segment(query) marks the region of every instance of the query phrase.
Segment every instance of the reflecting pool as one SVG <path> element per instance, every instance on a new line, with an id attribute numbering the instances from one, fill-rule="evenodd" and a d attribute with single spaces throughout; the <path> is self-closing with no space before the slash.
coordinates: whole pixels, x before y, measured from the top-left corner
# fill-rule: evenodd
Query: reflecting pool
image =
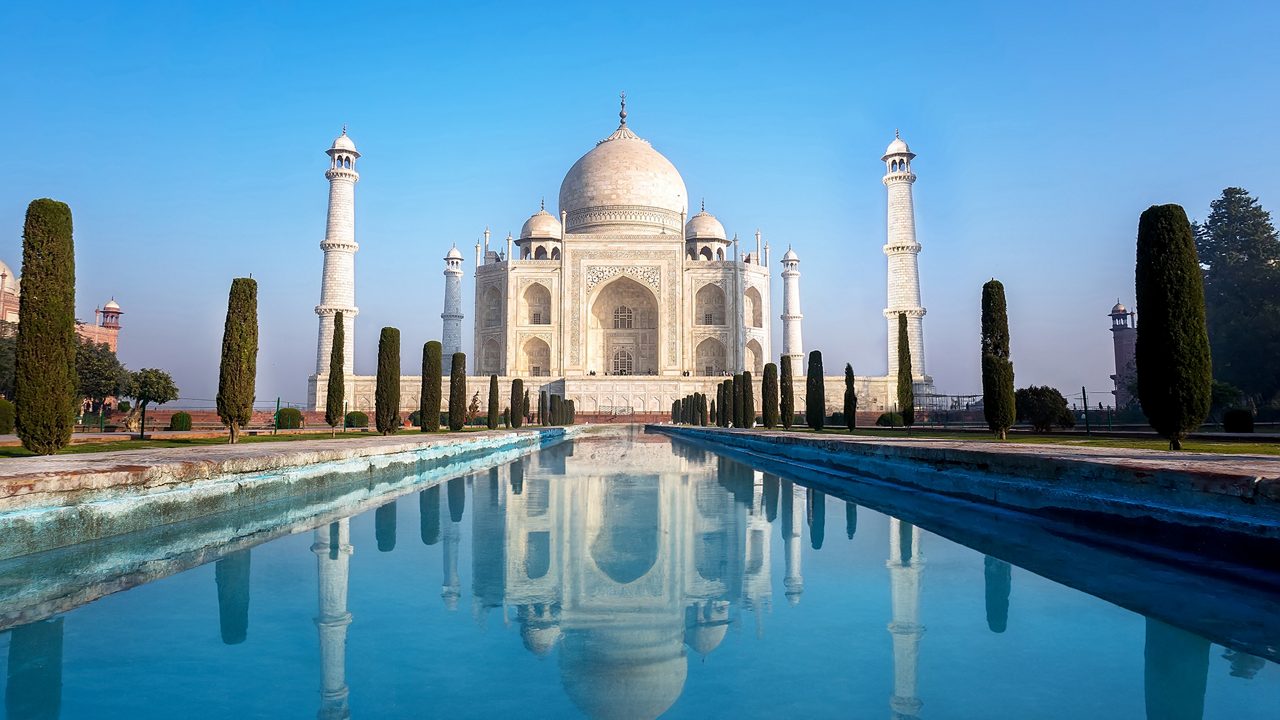
<path id="1" fill-rule="evenodd" d="M 119 538 L 0 563 L 0 663 L 4 664 L 4 706 L 9 718 L 683 717 L 1104 718 L 1277 718 L 1280 709 L 1280 605 L 1273 579 L 1231 569 L 1144 559 L 1124 546 L 1010 515 L 822 476 L 774 474 L 663 436 L 620 430 L 558 444 L 491 468 L 405 487 L 403 469 L 360 482 L 388 490 L 374 502 L 302 514 L 306 500 L 139 537 Z"/>

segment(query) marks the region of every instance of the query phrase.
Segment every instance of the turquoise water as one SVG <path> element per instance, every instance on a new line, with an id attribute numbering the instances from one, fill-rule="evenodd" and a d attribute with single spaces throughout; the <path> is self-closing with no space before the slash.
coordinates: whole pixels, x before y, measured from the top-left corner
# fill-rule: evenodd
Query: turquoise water
<path id="1" fill-rule="evenodd" d="M 396 488 L 375 503 L 298 517 L 300 502 L 257 511 L 252 519 L 227 517 L 0 563 L 0 658 L 7 717 L 120 718 L 656 717 L 1125 718 L 1280 718 L 1280 671 L 1270 659 L 1280 656 L 1280 602 L 1271 577 L 1225 564 L 1141 560 L 1141 553 L 1051 524 L 819 475 L 778 476 L 661 436 L 630 433 L 568 441 L 507 464 L 427 487 Z M 370 485 L 402 479 L 393 468 Z"/>

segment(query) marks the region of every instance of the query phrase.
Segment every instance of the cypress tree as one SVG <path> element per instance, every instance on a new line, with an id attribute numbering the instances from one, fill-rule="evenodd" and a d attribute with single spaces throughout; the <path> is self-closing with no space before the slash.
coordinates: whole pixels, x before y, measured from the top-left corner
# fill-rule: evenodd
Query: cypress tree
<path id="1" fill-rule="evenodd" d="M 717 399 L 711 399 L 709 406 L 709 423 L 712 425 L 719 425 L 719 419 L 717 413 Z"/>
<path id="2" fill-rule="evenodd" d="M 709 412 L 707 396 L 702 393 L 698 393 L 699 403 L 699 410 L 700 414 L 699 421 L 699 426 L 707 426 L 709 419 Z"/>
<path id="3" fill-rule="evenodd" d="M 907 318 L 905 313 L 899 313 L 898 320 L 898 355 L 897 398 L 903 425 L 909 429 L 914 423 L 914 407 L 915 403 L 913 382 L 912 361 L 907 328 Z"/>
<path id="4" fill-rule="evenodd" d="M 456 432 L 462 430 L 465 424 L 466 416 L 466 394 L 467 390 L 465 369 L 466 357 L 464 353 L 458 352 L 452 355 L 448 409 L 449 417 L 449 430 Z"/>
<path id="5" fill-rule="evenodd" d="M 529 418 L 531 409 L 529 389 L 525 389 L 524 391 L 522 407 L 523 413 L 526 420 Z"/>
<path id="6" fill-rule="evenodd" d="M 234 278 L 231 286 L 224 330 L 218 392 L 216 402 L 219 417 L 229 430 L 229 443 L 237 442 L 241 428 L 251 420 L 255 390 L 258 337 L 256 281 L 250 278 Z"/>
<path id="7" fill-rule="evenodd" d="M 814 350 L 809 353 L 806 381 L 806 401 L 805 410 L 806 424 L 812 429 L 820 431 L 825 427 L 825 395 L 824 374 L 821 352 Z"/>
<path id="8" fill-rule="evenodd" d="M 984 284 L 982 293 L 981 338 L 984 416 L 992 432 L 1002 440 L 1007 439 L 1007 431 L 1016 421 L 1016 409 L 1013 370 L 1010 358 L 1010 337 L 1008 327 L 1005 293 L 1002 283 L 993 279 Z"/>
<path id="9" fill-rule="evenodd" d="M 548 393 L 543 389 L 539 394 L 538 417 L 538 421 L 540 425 L 547 426 L 551 424 L 548 415 Z"/>
<path id="10" fill-rule="evenodd" d="M 550 425 L 557 426 L 562 425 L 561 411 L 562 399 L 559 394 L 552 394 L 549 398 L 549 403 Z"/>
<path id="11" fill-rule="evenodd" d="M 19 318 L 15 350 L 14 398 L 17 434 L 26 450 L 43 455 L 52 454 L 69 443 L 79 402 L 77 395 L 75 312 L 75 270 L 71 212 L 67 204 L 49 199 L 37 199 L 29 204 L 24 224 Z"/>
<path id="12" fill-rule="evenodd" d="M 674 424 L 678 424 L 680 420 L 679 415 L 679 400 L 674 400 L 672 404 L 671 413 L 671 422 Z"/>
<path id="13" fill-rule="evenodd" d="M 435 432 L 439 431 L 442 399 L 442 343 L 433 340 L 424 344 L 423 355 L 422 388 L 420 394 L 420 426 L 422 432 Z"/>
<path id="14" fill-rule="evenodd" d="M 794 387 L 792 361 L 792 357 L 788 355 L 783 355 L 780 361 L 780 418 L 784 429 L 790 429 L 794 422 L 795 413 L 794 402 Z"/>
<path id="15" fill-rule="evenodd" d="M 779 420 L 778 391 L 778 369 L 775 363 L 767 363 L 764 368 L 762 383 L 762 413 L 764 427 L 768 429 L 776 428 Z"/>
<path id="16" fill-rule="evenodd" d="M 755 409 L 753 379 L 751 371 L 745 371 L 742 373 L 743 385 L 743 426 L 747 428 L 754 427 L 756 415 Z"/>
<path id="17" fill-rule="evenodd" d="M 343 422 L 344 417 L 345 389 L 344 362 L 345 334 L 343 312 L 335 312 L 333 324 L 333 335 L 328 373 L 325 422 L 331 427 L 331 434 L 336 436 L 336 427 Z"/>
<path id="18" fill-rule="evenodd" d="M 727 388 L 729 395 L 728 399 L 731 409 L 731 427 L 742 428 L 742 408 L 741 385 L 741 379 L 740 375 L 735 375 L 730 378 Z"/>
<path id="19" fill-rule="evenodd" d="M 517 378 L 512 380 L 511 389 L 511 400 L 510 425 L 513 429 L 517 429 L 523 426 L 525 409 L 524 407 L 527 397 L 524 390 L 522 379 Z"/>
<path id="20" fill-rule="evenodd" d="M 720 427 L 724 426 L 725 405 L 724 396 L 724 382 L 722 381 L 716 384 L 716 398 L 713 406 L 715 409 L 715 424 Z"/>
<path id="21" fill-rule="evenodd" d="M 496 374 L 491 374 L 490 378 L 489 387 L 487 413 L 487 425 L 488 429 L 493 430 L 498 428 L 501 410 L 500 407 L 498 380 Z"/>
<path id="22" fill-rule="evenodd" d="M 857 399 L 856 390 L 856 379 L 851 364 L 846 363 L 844 380 L 845 384 L 844 393 L 843 412 L 847 429 L 851 432 L 856 426 Z"/>
<path id="23" fill-rule="evenodd" d="M 393 327 L 384 327 L 381 331 L 379 341 L 375 396 L 375 428 L 383 435 L 394 434 L 399 423 L 400 389 L 400 331 Z"/>
<path id="24" fill-rule="evenodd" d="M 1208 413 L 1211 402 L 1212 370 L 1205 316 L 1203 281 L 1190 224 L 1182 207 L 1170 204 L 1150 207 L 1142 214 L 1138 228 L 1135 294 L 1139 310 L 1135 354 L 1139 402 L 1153 429 L 1169 440 L 1171 450 L 1179 450 L 1186 434 L 1198 428 Z"/>

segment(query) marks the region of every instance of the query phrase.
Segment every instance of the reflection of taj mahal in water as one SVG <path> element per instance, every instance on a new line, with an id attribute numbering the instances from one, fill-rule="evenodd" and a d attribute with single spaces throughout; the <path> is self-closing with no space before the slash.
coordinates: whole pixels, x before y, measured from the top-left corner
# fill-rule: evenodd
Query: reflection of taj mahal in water
<path id="1" fill-rule="evenodd" d="M 723 458 L 710 459 L 699 450 L 639 438 L 623 458 L 593 454 L 593 443 L 567 443 L 470 478 L 457 478 L 420 492 L 422 541 L 440 547 L 443 565 L 442 603 L 456 611 L 464 594 L 458 564 L 464 514 L 470 485 L 472 612 L 479 619 L 496 611 L 518 629 L 524 648 L 540 657 L 557 653 L 563 687 L 575 705 L 592 718 L 654 718 L 665 712 L 683 694 L 691 652 L 704 657 L 718 648 L 743 610 L 752 612 L 755 631 L 760 636 L 773 601 L 772 523 L 779 522 L 785 560 L 784 594 L 789 605 L 799 605 L 803 593 L 802 530 L 807 523 L 813 548 L 821 547 L 825 530 L 825 495 Z M 346 635 L 353 618 L 346 608 L 346 580 L 352 553 L 347 519 L 316 529 L 314 548 L 319 563 L 322 718 L 348 718 L 348 691 L 343 678 Z M 894 670 L 892 718 L 912 718 L 923 704 L 916 698 L 916 649 L 923 630 L 917 618 L 922 564 L 919 529 L 892 519 L 888 567 L 892 583 Z M 856 526 L 856 509 L 850 505 L 849 532 Z"/>

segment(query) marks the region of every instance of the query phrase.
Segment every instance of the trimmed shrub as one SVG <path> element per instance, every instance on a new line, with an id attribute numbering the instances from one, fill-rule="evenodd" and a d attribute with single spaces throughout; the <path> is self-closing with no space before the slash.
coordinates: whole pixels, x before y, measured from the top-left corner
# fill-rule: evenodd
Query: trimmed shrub
<path id="1" fill-rule="evenodd" d="M 439 431 L 442 399 L 442 344 L 438 341 L 429 341 L 424 344 L 423 353 L 422 387 L 420 394 L 420 416 L 425 421 L 420 425 L 422 432 L 434 432 Z"/>
<path id="2" fill-rule="evenodd" d="M 510 415 L 509 420 L 511 428 L 516 429 L 523 427 L 526 409 L 524 405 L 527 400 L 522 379 L 517 378 L 512 380 L 510 400 Z"/>
<path id="3" fill-rule="evenodd" d="M 562 397 L 558 394 L 551 394 L 549 400 L 550 425 L 558 426 L 563 424 L 562 414 Z"/>
<path id="4" fill-rule="evenodd" d="M 367 428 L 369 424 L 369 419 L 367 414 L 361 411 L 351 411 L 346 414 L 345 419 L 345 426 L 348 428 Z"/>
<path id="5" fill-rule="evenodd" d="M 219 417 L 229 430 L 229 443 L 233 444 L 238 440 L 241 428 L 251 420 L 254 400 L 259 333 L 257 315 L 256 281 L 250 278 L 234 278 L 231 286 L 224 328 L 218 390 L 216 404 Z"/>
<path id="6" fill-rule="evenodd" d="M 848 430 L 852 431 L 856 426 L 857 397 L 856 392 L 856 378 L 850 363 L 846 363 L 844 382 L 845 383 L 842 415 L 841 420 Z"/>
<path id="7" fill-rule="evenodd" d="M 409 414 L 408 421 L 410 426 L 417 427 L 421 427 L 421 421 L 422 415 L 421 410 L 414 410 Z"/>
<path id="8" fill-rule="evenodd" d="M 393 327 L 383 327 L 379 339 L 375 394 L 375 427 L 380 434 L 387 435 L 394 433 L 399 425 L 400 387 L 400 331 Z"/>
<path id="9" fill-rule="evenodd" d="M 192 428 L 192 419 L 190 414 L 180 410 L 172 415 L 168 426 L 168 430 L 173 431 L 190 431 Z"/>
<path id="10" fill-rule="evenodd" d="M 731 394 L 730 400 L 732 409 L 732 426 L 738 428 L 744 427 L 743 397 L 742 389 L 743 385 L 741 374 L 737 374 L 732 377 L 729 387 Z"/>
<path id="11" fill-rule="evenodd" d="M 80 400 L 77 396 L 75 312 L 75 263 L 70 208 L 64 203 L 49 199 L 36 199 L 29 204 L 24 225 L 19 318 L 15 349 L 15 381 L 14 396 L 16 431 L 23 447 L 39 455 L 52 454 L 69 443 Z"/>
<path id="12" fill-rule="evenodd" d="M 764 427 L 768 429 L 776 428 L 779 422 L 779 401 L 778 368 L 775 363 L 767 363 L 764 368 L 762 383 L 762 415 Z"/>
<path id="13" fill-rule="evenodd" d="M 466 422 L 466 393 L 465 354 L 461 352 L 453 353 L 451 361 L 449 408 L 449 430 L 456 432 L 462 430 Z"/>
<path id="14" fill-rule="evenodd" d="M 791 355 L 783 355 L 780 361 L 780 419 L 784 428 L 789 429 L 793 426 L 795 417 L 793 372 Z"/>
<path id="15" fill-rule="evenodd" d="M 1137 324 L 1135 354 L 1139 402 L 1152 428 L 1169 440 L 1170 450 L 1179 450 L 1186 434 L 1198 428 L 1208 414 L 1211 403 L 1212 374 L 1209 342 L 1207 333 L 1202 272 L 1198 259 L 1193 231 L 1183 208 L 1174 204 L 1149 207 L 1141 216 L 1138 229 L 1135 280 L 1136 302 L 1141 311 Z"/>
<path id="16" fill-rule="evenodd" d="M 1016 406 L 1014 390 L 1014 377 L 1009 348 L 1010 340 L 1005 295 L 1002 283 L 993 279 L 983 285 L 981 307 L 981 358 L 984 416 L 991 431 L 1001 439 L 1007 439 L 1007 432 L 1016 420 Z"/>
<path id="17" fill-rule="evenodd" d="M 0 434 L 9 434 L 14 432 L 15 414 L 15 407 L 13 403 L 6 399 L 0 397 Z"/>
<path id="18" fill-rule="evenodd" d="M 824 375 L 822 356 L 820 351 L 815 350 L 810 352 L 808 359 L 805 413 L 806 423 L 811 429 L 821 431 L 825 423 L 825 392 Z"/>
<path id="19" fill-rule="evenodd" d="M 344 317 L 342 312 L 336 312 L 333 321 L 333 338 L 331 348 L 327 388 L 325 422 L 336 432 L 336 427 L 342 420 L 345 401 L 344 353 L 345 343 Z"/>
<path id="20" fill-rule="evenodd" d="M 749 371 L 742 372 L 743 390 L 743 426 L 747 428 L 754 428 L 756 416 L 754 398 L 754 390 L 752 373 Z"/>
<path id="21" fill-rule="evenodd" d="M 1066 428 L 1075 427 L 1075 418 L 1064 396 L 1054 388 L 1046 386 L 1031 386 L 1016 391 L 1015 396 L 1017 419 L 1030 424 L 1035 432 L 1048 433 L 1055 427 Z"/>
<path id="22" fill-rule="evenodd" d="M 276 416 L 276 429 L 299 429 L 303 427 L 303 415 L 299 409 L 287 407 L 279 410 Z"/>
<path id="23" fill-rule="evenodd" d="M 884 412 L 876 419 L 876 425 L 880 427 L 898 427 L 902 426 L 902 419 L 900 413 L 894 412 Z"/>
<path id="24" fill-rule="evenodd" d="M 500 405 L 498 383 L 497 375 L 491 375 L 489 385 L 487 407 L 487 428 L 491 430 L 497 429 L 499 425 L 501 412 Z"/>
<path id="25" fill-rule="evenodd" d="M 1223 416 L 1223 427 L 1225 432 L 1234 433 L 1250 433 L 1254 432 L 1254 417 L 1252 412 L 1246 408 L 1235 408 L 1226 411 Z"/>
<path id="26" fill-rule="evenodd" d="M 125 400 L 120 400 L 117 404 L 116 411 L 120 413 L 125 414 L 129 413 L 132 409 L 132 405 L 129 401 Z"/>
<path id="27" fill-rule="evenodd" d="M 900 313 L 898 317 L 898 362 L 897 389 L 898 411 L 902 417 L 903 425 L 908 428 L 914 424 L 914 407 L 915 403 L 911 352 L 909 342 L 907 317 L 905 313 Z"/>
<path id="28" fill-rule="evenodd" d="M 547 391 L 543 390 L 539 392 L 538 419 L 539 425 L 548 426 L 552 424 L 548 414 L 549 406 L 548 395 Z"/>

